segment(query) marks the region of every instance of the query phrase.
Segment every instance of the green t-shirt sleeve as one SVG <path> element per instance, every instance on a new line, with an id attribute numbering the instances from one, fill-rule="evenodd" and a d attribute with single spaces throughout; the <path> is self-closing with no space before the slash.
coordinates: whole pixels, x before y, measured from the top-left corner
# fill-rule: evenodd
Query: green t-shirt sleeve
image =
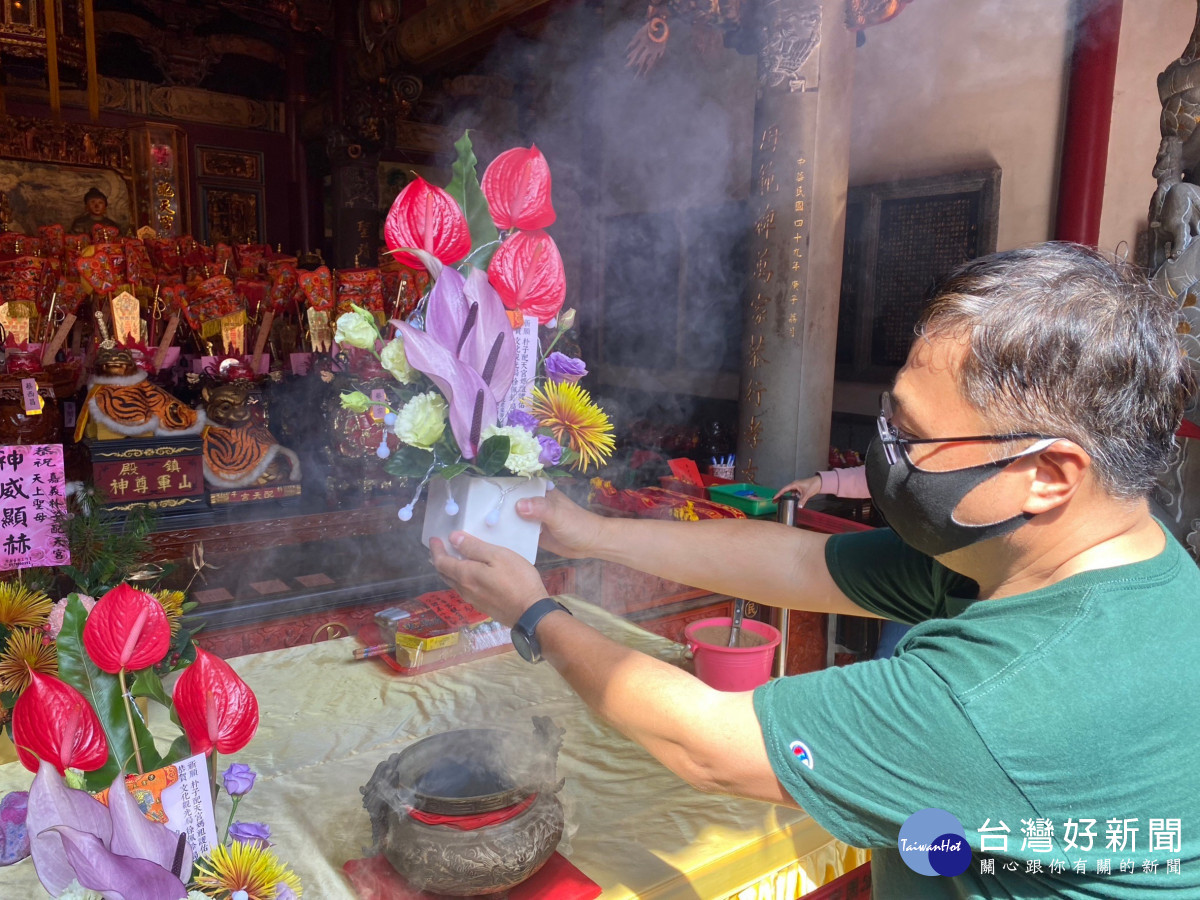
<path id="1" fill-rule="evenodd" d="M 945 616 L 946 595 L 973 596 L 978 589 L 972 580 L 946 569 L 932 558 L 909 547 L 889 528 L 880 528 L 872 531 L 834 535 L 827 541 L 825 553 L 828 570 L 841 591 L 859 606 L 880 616 L 910 625 Z"/>
<path id="2" fill-rule="evenodd" d="M 965 798 L 976 798 L 983 786 L 1008 783 L 946 683 L 917 653 L 907 653 L 900 656 L 774 680 L 756 689 L 753 701 L 771 764 L 777 777 L 797 803 L 836 838 L 856 847 L 896 849 L 900 827 L 911 814 L 933 806 L 963 816 Z M 995 808 L 1014 809 L 1012 797 L 1005 797 Z"/>

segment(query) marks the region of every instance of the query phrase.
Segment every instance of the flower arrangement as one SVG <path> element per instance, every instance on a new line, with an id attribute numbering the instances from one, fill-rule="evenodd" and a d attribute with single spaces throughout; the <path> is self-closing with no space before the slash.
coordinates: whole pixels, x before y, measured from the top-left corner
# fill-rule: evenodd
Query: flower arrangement
<path id="1" fill-rule="evenodd" d="M 574 310 L 562 311 L 567 291 L 560 251 L 544 229 L 554 222 L 549 165 L 537 147 L 508 149 L 488 166 L 480 183 L 468 133 L 458 143 L 451 183 L 443 190 L 417 177 L 397 197 L 385 222 L 385 243 L 398 261 L 431 276 L 432 286 L 407 320 L 392 320 L 392 338 L 384 340 L 376 316 L 357 306 L 337 319 L 335 338 L 345 349 L 373 354 L 396 384 L 371 396 L 357 390 L 342 394 L 342 406 L 359 413 L 371 411 L 384 430 L 377 452 L 392 476 L 419 479 L 416 495 L 399 513 L 406 521 L 430 477 L 449 479 L 468 471 L 482 476 L 561 477 L 603 465 L 614 449 L 611 421 L 578 381 L 588 372 L 583 361 L 553 350 L 575 321 Z M 392 451 L 386 428 L 400 440 L 402 446 Z"/>
<path id="2" fill-rule="evenodd" d="M 20 762 L 36 774 L 28 798 L 26 826 L 37 877 L 52 897 L 85 900 L 119 896 L 129 900 L 286 900 L 301 896 L 301 881 L 273 854 L 266 825 L 233 821 L 239 802 L 253 785 L 254 775 L 245 765 L 232 764 L 222 778 L 232 805 L 222 838 L 194 859 L 190 837 L 167 827 L 160 799 L 147 789 L 132 793 L 165 772 L 176 777 L 189 763 L 207 773 L 214 809 L 219 788 L 216 776 L 218 754 L 234 754 L 246 746 L 258 727 L 258 707 L 253 692 L 224 661 L 191 644 L 180 651 L 175 640 L 185 606 L 183 592 L 148 593 L 120 583 L 97 600 L 74 593 L 55 604 L 47 595 L 10 584 L 0 585 L 0 693 L 11 712 L 10 731 Z M 182 732 L 164 752 L 156 744 L 135 701 L 139 697 L 166 707 Z M 170 696 L 165 689 L 162 674 L 181 668 Z"/>

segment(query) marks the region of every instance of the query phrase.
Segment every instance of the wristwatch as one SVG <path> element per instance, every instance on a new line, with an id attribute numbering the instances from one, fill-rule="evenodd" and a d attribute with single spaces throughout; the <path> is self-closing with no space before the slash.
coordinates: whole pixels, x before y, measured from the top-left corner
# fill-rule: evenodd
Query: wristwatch
<path id="1" fill-rule="evenodd" d="M 553 598 L 547 597 L 536 602 L 523 613 L 511 629 L 511 640 L 519 655 L 528 662 L 537 663 L 543 660 L 540 645 L 536 637 L 536 630 L 542 618 L 558 609 L 571 615 L 570 610 Z"/>

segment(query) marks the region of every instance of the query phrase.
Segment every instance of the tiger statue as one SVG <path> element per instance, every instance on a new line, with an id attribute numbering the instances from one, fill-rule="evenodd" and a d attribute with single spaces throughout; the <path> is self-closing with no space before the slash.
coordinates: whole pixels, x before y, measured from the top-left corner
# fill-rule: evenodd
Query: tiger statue
<path id="1" fill-rule="evenodd" d="M 296 453 L 278 444 L 273 435 L 255 416 L 248 403 L 249 384 L 245 382 L 231 382 L 213 387 L 205 387 L 202 393 L 206 406 L 208 425 L 203 434 L 203 465 L 206 482 L 213 490 L 233 490 L 262 485 L 299 482 L 301 475 L 300 460 Z"/>
<path id="2" fill-rule="evenodd" d="M 113 347 L 100 349 L 89 383 L 89 391 L 76 425 L 75 438 L 77 442 L 87 437 L 99 440 L 112 440 L 128 438 L 174 438 L 201 434 L 206 424 L 205 413 L 191 408 L 162 388 L 148 380 L 148 374 L 139 367 L 135 353 L 127 348 Z"/>

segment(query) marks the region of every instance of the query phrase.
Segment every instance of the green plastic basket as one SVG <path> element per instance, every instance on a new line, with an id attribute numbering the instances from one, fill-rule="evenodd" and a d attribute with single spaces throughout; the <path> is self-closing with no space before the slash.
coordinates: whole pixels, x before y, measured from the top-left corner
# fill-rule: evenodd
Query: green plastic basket
<path id="1" fill-rule="evenodd" d="M 730 506 L 745 512 L 749 516 L 760 516 L 775 515 L 777 511 L 777 503 L 772 499 L 775 492 L 770 488 L 750 483 L 735 483 L 724 485 L 713 485 L 708 487 L 709 497 L 712 501 Z"/>

